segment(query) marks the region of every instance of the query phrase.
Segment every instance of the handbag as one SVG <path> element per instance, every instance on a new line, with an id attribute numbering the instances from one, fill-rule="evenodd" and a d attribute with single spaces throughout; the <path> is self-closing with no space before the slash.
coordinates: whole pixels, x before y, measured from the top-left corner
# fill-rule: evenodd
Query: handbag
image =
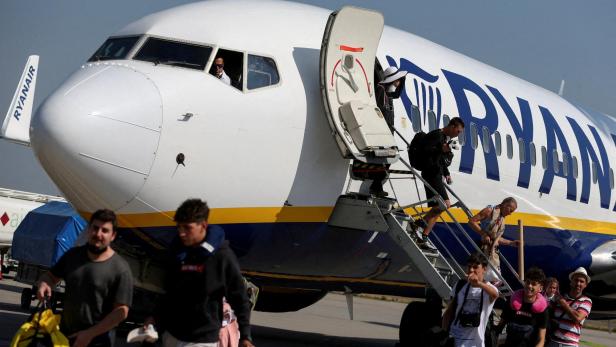
<path id="1" fill-rule="evenodd" d="M 47 309 L 46 300 L 42 304 L 40 301 L 37 307 L 37 312 L 32 315 L 28 321 L 23 324 L 16 333 L 11 342 L 10 347 L 69 347 L 68 339 L 59 331 L 59 324 L 62 317 L 58 314 L 54 314 L 50 308 Z"/>

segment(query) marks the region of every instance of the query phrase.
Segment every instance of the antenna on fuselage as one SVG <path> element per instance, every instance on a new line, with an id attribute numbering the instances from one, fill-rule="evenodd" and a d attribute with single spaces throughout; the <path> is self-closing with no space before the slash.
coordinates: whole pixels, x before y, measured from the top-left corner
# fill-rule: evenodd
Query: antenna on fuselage
<path id="1" fill-rule="evenodd" d="M 561 80 L 560 89 L 559 87 L 558 95 L 562 97 L 564 93 L 565 80 L 563 80 L 565 79 Z"/>

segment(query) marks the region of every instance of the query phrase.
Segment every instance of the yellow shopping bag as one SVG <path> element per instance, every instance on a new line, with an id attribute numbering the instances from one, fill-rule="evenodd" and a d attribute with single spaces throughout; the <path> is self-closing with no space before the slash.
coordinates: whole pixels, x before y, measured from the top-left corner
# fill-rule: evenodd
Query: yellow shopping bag
<path id="1" fill-rule="evenodd" d="M 57 347 L 69 347 L 69 340 L 59 331 L 59 324 L 62 317 L 58 314 L 54 314 L 51 309 L 45 309 L 34 314 L 31 320 L 23 324 L 14 336 L 9 347 L 32 347 L 36 346 Z"/>

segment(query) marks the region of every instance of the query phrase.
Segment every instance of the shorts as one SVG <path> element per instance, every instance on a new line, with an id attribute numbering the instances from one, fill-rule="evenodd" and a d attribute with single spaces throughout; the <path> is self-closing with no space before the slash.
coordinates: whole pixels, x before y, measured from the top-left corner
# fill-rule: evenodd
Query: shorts
<path id="1" fill-rule="evenodd" d="M 422 172 L 422 177 L 444 200 L 449 200 L 446 188 L 445 187 L 445 183 L 441 174 L 437 174 L 427 173 Z M 434 192 L 425 185 L 426 197 L 428 200 L 435 196 Z M 430 201 L 427 206 L 431 207 L 438 206 L 438 202 L 434 201 Z"/>

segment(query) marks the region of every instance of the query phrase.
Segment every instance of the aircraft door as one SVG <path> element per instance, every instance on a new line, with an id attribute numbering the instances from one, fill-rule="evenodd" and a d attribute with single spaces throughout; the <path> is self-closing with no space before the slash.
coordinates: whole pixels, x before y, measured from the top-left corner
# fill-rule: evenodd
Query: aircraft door
<path id="1" fill-rule="evenodd" d="M 384 25 L 383 15 L 377 12 L 348 6 L 331 14 L 325 29 L 320 55 L 320 85 L 325 112 L 337 144 L 344 158 L 353 158 L 367 163 L 380 164 L 393 163 L 399 158 L 398 148 L 393 135 L 376 103 L 373 77 L 376 53 Z"/>

